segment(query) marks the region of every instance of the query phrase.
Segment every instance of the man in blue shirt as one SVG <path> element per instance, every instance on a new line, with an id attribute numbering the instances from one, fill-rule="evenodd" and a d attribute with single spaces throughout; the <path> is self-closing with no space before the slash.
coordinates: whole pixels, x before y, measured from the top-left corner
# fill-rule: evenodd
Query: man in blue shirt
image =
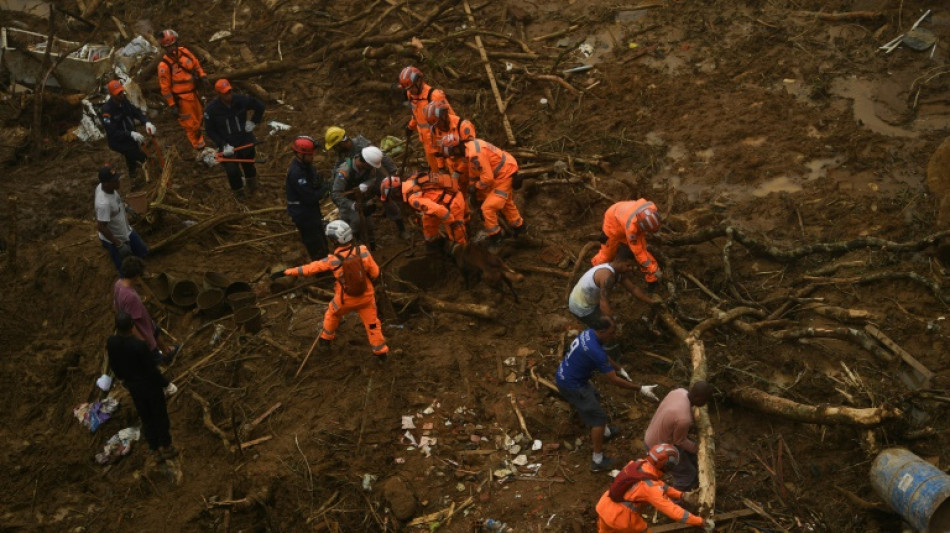
<path id="1" fill-rule="evenodd" d="M 607 428 L 607 415 L 601 405 L 599 392 L 588 382 L 595 371 L 604 374 L 609 381 L 623 388 L 638 390 L 644 395 L 652 399 L 657 400 L 653 390 L 657 385 L 647 385 L 639 386 L 618 376 L 615 368 L 621 368 L 606 352 L 603 345 L 616 338 L 616 326 L 612 321 L 602 320 L 595 329 L 588 329 L 579 334 L 569 347 L 557 371 L 556 382 L 559 391 L 578 413 L 585 425 L 591 428 L 591 444 L 593 453 L 590 468 L 592 472 L 610 471 L 615 464 L 615 459 L 603 455 L 603 444 L 606 438 L 614 436 L 617 430 L 613 428 Z"/>

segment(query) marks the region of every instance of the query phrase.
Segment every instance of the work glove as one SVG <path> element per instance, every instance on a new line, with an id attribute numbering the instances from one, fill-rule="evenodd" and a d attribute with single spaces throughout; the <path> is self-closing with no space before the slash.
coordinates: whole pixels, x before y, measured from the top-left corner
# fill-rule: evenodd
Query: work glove
<path id="1" fill-rule="evenodd" d="M 143 144 L 145 140 L 145 137 L 141 134 L 137 132 L 134 131 L 130 133 L 130 134 L 132 138 L 135 142 L 139 144 Z"/>
<path id="2" fill-rule="evenodd" d="M 245 132 L 249 132 L 247 133 L 253 132 L 256 126 L 256 123 L 251 120 L 247 120 L 245 123 Z"/>
<path id="3" fill-rule="evenodd" d="M 132 250 L 129 242 L 122 242 L 117 248 L 119 254 L 122 259 L 124 259 L 134 254 Z"/>
<path id="4" fill-rule="evenodd" d="M 658 397 L 654 394 L 653 390 L 659 385 L 653 384 L 655 385 L 644 385 L 640 387 L 640 393 L 647 397 L 656 401 L 659 401 Z"/>
<path id="5" fill-rule="evenodd" d="M 234 155 L 234 148 L 231 144 L 226 144 L 222 149 L 222 155 L 226 157 L 233 157 Z"/>
<path id="6" fill-rule="evenodd" d="M 174 395 L 178 390 L 177 386 L 174 383 L 170 382 L 169 383 L 164 389 L 164 393 L 166 397 Z"/>
<path id="7" fill-rule="evenodd" d="M 704 531 L 707 533 L 714 531 L 715 527 L 715 522 L 711 519 L 706 519 L 703 525 Z"/>
<path id="8" fill-rule="evenodd" d="M 147 135 L 153 135 L 153 136 L 157 133 L 157 129 L 155 125 L 151 122 L 147 122 L 145 126 Z"/>
<path id="9" fill-rule="evenodd" d="M 368 191 L 369 187 L 370 186 L 366 183 L 360 183 L 358 187 L 360 192 L 364 194 Z"/>
<path id="10" fill-rule="evenodd" d="M 275 280 L 286 276 L 286 274 L 282 271 L 278 271 L 270 274 L 270 278 L 271 280 Z"/>
<path id="11" fill-rule="evenodd" d="M 632 382 L 632 379 L 629 374 L 625 369 L 621 368 L 620 368 L 618 372 L 619 375 L 625 379 Z"/>

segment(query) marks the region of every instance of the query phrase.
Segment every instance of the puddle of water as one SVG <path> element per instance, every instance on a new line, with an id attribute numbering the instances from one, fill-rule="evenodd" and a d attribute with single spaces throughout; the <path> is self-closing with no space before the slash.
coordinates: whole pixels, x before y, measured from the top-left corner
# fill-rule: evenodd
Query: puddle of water
<path id="1" fill-rule="evenodd" d="M 891 125 L 881 119 L 875 111 L 874 83 L 856 78 L 837 78 L 832 83 L 831 90 L 832 94 L 853 100 L 853 113 L 855 120 L 874 132 L 894 137 L 915 138 L 919 136 L 917 132 Z"/>

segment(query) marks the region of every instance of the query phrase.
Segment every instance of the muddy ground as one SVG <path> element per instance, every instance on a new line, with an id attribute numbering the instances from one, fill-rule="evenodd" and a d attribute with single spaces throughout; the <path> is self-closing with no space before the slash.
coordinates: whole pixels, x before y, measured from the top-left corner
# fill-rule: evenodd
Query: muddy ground
<path id="1" fill-rule="evenodd" d="M 565 292 L 576 255 L 597 233 L 610 199 L 652 198 L 664 213 L 664 229 L 651 246 L 664 264 L 666 309 L 684 328 L 742 305 L 758 310 L 737 325 L 713 327 L 703 338 L 716 399 L 708 407 L 716 438 L 717 514 L 758 505 L 762 513 L 716 528 L 725 531 L 899 532 L 902 520 L 881 507 L 868 479 L 871 461 L 885 446 L 905 446 L 944 469 L 948 463 L 946 271 L 928 243 L 911 249 L 863 245 L 849 251 L 803 253 L 789 260 L 725 238 L 688 239 L 700 230 L 728 226 L 782 249 L 867 237 L 915 243 L 947 226 L 937 215 L 943 189 L 926 187 L 927 163 L 950 127 L 947 66 L 950 12 L 922 1 L 648 2 L 639 7 L 600 0 L 476 2 L 472 7 L 491 61 L 518 146 L 510 146 L 461 4 L 447 7 L 434 24 L 419 28 L 433 2 L 373 2 L 106 2 L 87 17 L 101 26 L 95 31 L 60 16 L 56 32 L 67 39 L 123 43 L 112 17 L 131 30 L 176 28 L 185 44 L 198 43 L 221 63 L 206 66 L 212 77 L 270 62 L 309 66 L 247 78 L 267 93 L 267 119 L 292 125 L 292 130 L 262 135 L 262 189 L 242 204 L 230 197 L 222 170 L 198 166 L 173 118 L 161 114 L 155 77 L 142 83 L 174 173 L 165 204 L 185 211 L 156 210 L 134 225 L 152 246 L 213 215 L 276 207 L 170 243 L 147 259 L 153 287 L 160 273 L 201 282 L 208 271 L 257 288 L 265 329 L 252 336 L 225 317 L 216 346 L 209 317 L 156 298 L 147 300 L 154 314 L 186 346 L 167 371 L 181 389 L 170 405 L 173 439 L 183 454 L 168 467 L 148 463 L 144 440 L 114 466 L 97 466 L 92 457 L 111 435 L 137 421 L 127 396 L 116 417 L 92 434 L 72 417 L 73 406 L 100 397 L 94 386 L 111 329 L 113 268 L 97 242 L 92 212 L 96 170 L 103 163 L 123 164 L 104 144 L 62 140 L 76 114 L 47 107 L 38 142 L 25 146 L 0 174 L 0 198 L 19 197 L 4 205 L 0 321 L 0 389 L 7 414 L 0 423 L 0 529 L 15 531 L 469 531 L 481 517 L 501 518 L 517 531 L 593 531 L 594 506 L 610 478 L 589 473 L 589 435 L 559 398 L 534 382 L 532 373 L 552 380 L 564 341 L 580 326 L 567 312 Z M 427 309 L 396 299 L 398 317 L 383 324 L 394 353 L 384 365 L 372 359 L 356 316 L 346 319 L 331 354 L 312 357 L 298 378 L 294 375 L 319 329 L 326 298 L 305 288 L 270 296 L 266 273 L 277 266 L 301 264 L 305 252 L 294 234 L 234 245 L 295 229 L 281 208 L 289 140 L 336 124 L 377 140 L 401 134 L 408 112 L 386 89 L 406 64 L 417 64 L 485 138 L 514 152 L 535 181 L 518 194 L 531 239 L 508 242 L 501 253 L 527 277 L 517 286 L 520 302 L 480 284 L 467 289 L 453 266 L 398 238 L 392 225 L 381 218 L 379 252 L 392 290 L 493 307 L 491 320 Z M 690 382 L 689 353 L 653 311 L 618 294 L 627 369 L 637 381 L 661 384 L 662 393 Z M 902 409 L 903 416 L 871 429 L 798 423 L 738 405 L 729 396 L 747 386 L 803 403 Z M 923 395 L 906 363 L 884 362 L 848 338 L 779 336 L 804 327 L 862 329 L 870 321 L 935 374 Z M 609 456 L 636 458 L 655 403 L 599 381 L 604 402 L 623 435 L 606 446 Z M 878 47 L 909 28 L 928 7 L 936 10 L 922 25 L 938 35 L 936 50 L 882 52 Z M 530 436 L 547 445 L 537 452 L 523 439 L 529 467 L 504 480 L 490 473 L 511 466 L 504 438 L 524 436 L 510 399 L 516 400 Z M 8 93 L 0 105 L 5 128 L 32 126 L 29 99 Z M 846 324 L 814 312 L 817 304 L 871 312 Z M 46 33 L 46 20 L 4 10 L 5 23 Z M 411 415 L 413 439 L 434 438 L 428 454 L 408 444 L 401 418 Z M 227 442 L 207 429 L 195 393 L 206 401 Z M 880 13 L 836 21 L 814 15 L 818 11 Z M 240 429 L 280 401 L 281 407 L 248 433 Z M 410 520 L 445 509 L 455 512 L 415 527 Z M 208 43 L 210 35 L 227 28 L 232 37 Z M 562 75 L 570 89 L 537 74 Z M 574 75 L 560 72 L 583 64 L 594 68 Z M 272 437 L 242 451 L 235 444 Z"/>

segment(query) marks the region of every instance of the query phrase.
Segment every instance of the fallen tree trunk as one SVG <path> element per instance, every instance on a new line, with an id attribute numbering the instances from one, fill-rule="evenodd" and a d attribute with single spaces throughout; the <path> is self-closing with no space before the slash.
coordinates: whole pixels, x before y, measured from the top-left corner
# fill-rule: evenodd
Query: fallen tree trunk
<path id="1" fill-rule="evenodd" d="M 897 408 L 853 408 L 844 406 L 824 405 L 811 405 L 803 404 L 769 394 L 753 388 L 742 388 L 727 393 L 730 398 L 740 404 L 766 413 L 801 422 L 828 425 L 850 425 L 868 428 L 878 426 L 887 420 L 899 417 L 903 413 Z"/>
<path id="2" fill-rule="evenodd" d="M 150 247 L 149 251 L 153 253 L 161 251 L 177 241 L 192 236 L 207 232 L 221 224 L 243 219 L 251 216 L 255 216 L 285 210 L 283 206 L 278 207 L 273 207 L 241 213 L 232 213 L 205 220 L 184 229 Z"/>

